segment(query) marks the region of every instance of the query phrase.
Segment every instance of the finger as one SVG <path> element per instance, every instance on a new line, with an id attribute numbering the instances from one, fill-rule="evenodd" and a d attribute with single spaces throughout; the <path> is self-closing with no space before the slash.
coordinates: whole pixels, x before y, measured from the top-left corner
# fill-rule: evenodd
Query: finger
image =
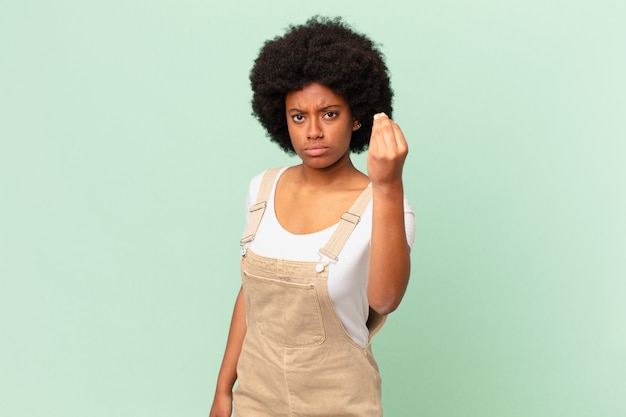
<path id="1" fill-rule="evenodd" d="M 394 137 L 396 144 L 397 148 L 402 151 L 407 151 L 408 149 L 408 144 L 404 135 L 399 125 L 394 122 L 393 122 L 392 126 L 394 133 Z"/>
<path id="2" fill-rule="evenodd" d="M 372 129 L 370 137 L 369 149 L 374 152 L 378 151 L 381 140 L 382 133 L 381 128 L 381 124 L 380 119 L 386 115 L 383 113 L 378 113 L 373 116 L 373 122 Z"/>
<path id="3" fill-rule="evenodd" d="M 381 149 L 392 150 L 397 146 L 395 137 L 394 124 L 392 120 L 384 113 L 379 113 L 374 116 L 374 122 L 372 132 L 372 139 L 376 141 L 380 146 Z"/>
<path id="4" fill-rule="evenodd" d="M 388 116 L 383 112 L 374 115 L 373 127 L 372 132 L 374 134 L 379 138 L 384 140 L 386 135 L 388 134 L 388 128 L 390 124 L 390 120 Z"/>
<path id="5" fill-rule="evenodd" d="M 377 124 L 382 134 L 382 136 L 385 140 L 385 145 L 403 152 L 407 150 L 408 146 L 403 133 L 398 124 L 392 120 L 384 113 L 379 113 L 373 117 L 379 122 Z"/>

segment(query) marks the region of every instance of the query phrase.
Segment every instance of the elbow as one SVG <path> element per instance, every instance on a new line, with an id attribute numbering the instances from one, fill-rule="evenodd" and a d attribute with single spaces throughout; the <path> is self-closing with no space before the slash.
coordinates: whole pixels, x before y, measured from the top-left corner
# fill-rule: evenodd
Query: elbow
<path id="1" fill-rule="evenodd" d="M 387 300 L 378 302 L 374 302 L 370 301 L 370 308 L 380 315 L 385 316 L 395 311 L 399 306 L 401 299 L 401 297 L 395 300 Z"/>
<path id="2" fill-rule="evenodd" d="M 407 262 L 404 268 L 388 273 L 374 274 L 370 275 L 368 285 L 368 301 L 371 308 L 379 314 L 385 316 L 395 311 L 399 306 L 407 289 L 410 272 L 410 264 Z"/>
<path id="3" fill-rule="evenodd" d="M 405 294 L 408 282 L 408 272 L 406 277 L 398 282 L 394 285 L 389 285 L 387 282 L 382 288 L 371 285 L 368 289 L 368 300 L 370 308 L 379 314 L 385 316 L 395 311 L 399 306 Z"/>

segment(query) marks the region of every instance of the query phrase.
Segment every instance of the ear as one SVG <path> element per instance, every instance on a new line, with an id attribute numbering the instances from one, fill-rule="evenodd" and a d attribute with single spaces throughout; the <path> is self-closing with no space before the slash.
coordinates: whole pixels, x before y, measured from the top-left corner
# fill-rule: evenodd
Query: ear
<path id="1" fill-rule="evenodd" d="M 356 119 L 354 119 L 353 126 L 352 130 L 355 131 L 361 128 L 361 123 Z"/>

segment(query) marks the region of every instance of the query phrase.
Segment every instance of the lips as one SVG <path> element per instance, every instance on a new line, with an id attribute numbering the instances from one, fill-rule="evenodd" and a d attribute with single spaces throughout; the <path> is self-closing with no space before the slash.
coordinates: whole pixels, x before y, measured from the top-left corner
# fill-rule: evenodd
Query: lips
<path id="1" fill-rule="evenodd" d="M 329 148 L 325 146 L 312 146 L 304 149 L 304 153 L 310 156 L 318 156 L 322 155 L 327 152 Z"/>

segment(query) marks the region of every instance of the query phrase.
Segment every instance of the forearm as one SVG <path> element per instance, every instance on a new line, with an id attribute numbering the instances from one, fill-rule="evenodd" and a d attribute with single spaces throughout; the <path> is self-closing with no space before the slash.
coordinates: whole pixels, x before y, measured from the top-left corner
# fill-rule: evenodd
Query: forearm
<path id="1" fill-rule="evenodd" d="M 368 300 L 371 307 L 381 315 L 389 314 L 397 308 L 406 290 L 410 271 L 410 258 L 409 247 L 407 242 L 404 218 L 404 196 L 402 180 L 398 178 L 395 182 L 382 185 L 373 184 L 373 211 L 368 286 Z"/>
<path id="2" fill-rule="evenodd" d="M 228 393 L 232 392 L 232 388 L 237 378 L 236 368 L 246 331 L 246 314 L 245 305 L 243 297 L 243 289 L 240 290 L 236 300 L 226 347 L 216 386 L 216 393 Z"/>

